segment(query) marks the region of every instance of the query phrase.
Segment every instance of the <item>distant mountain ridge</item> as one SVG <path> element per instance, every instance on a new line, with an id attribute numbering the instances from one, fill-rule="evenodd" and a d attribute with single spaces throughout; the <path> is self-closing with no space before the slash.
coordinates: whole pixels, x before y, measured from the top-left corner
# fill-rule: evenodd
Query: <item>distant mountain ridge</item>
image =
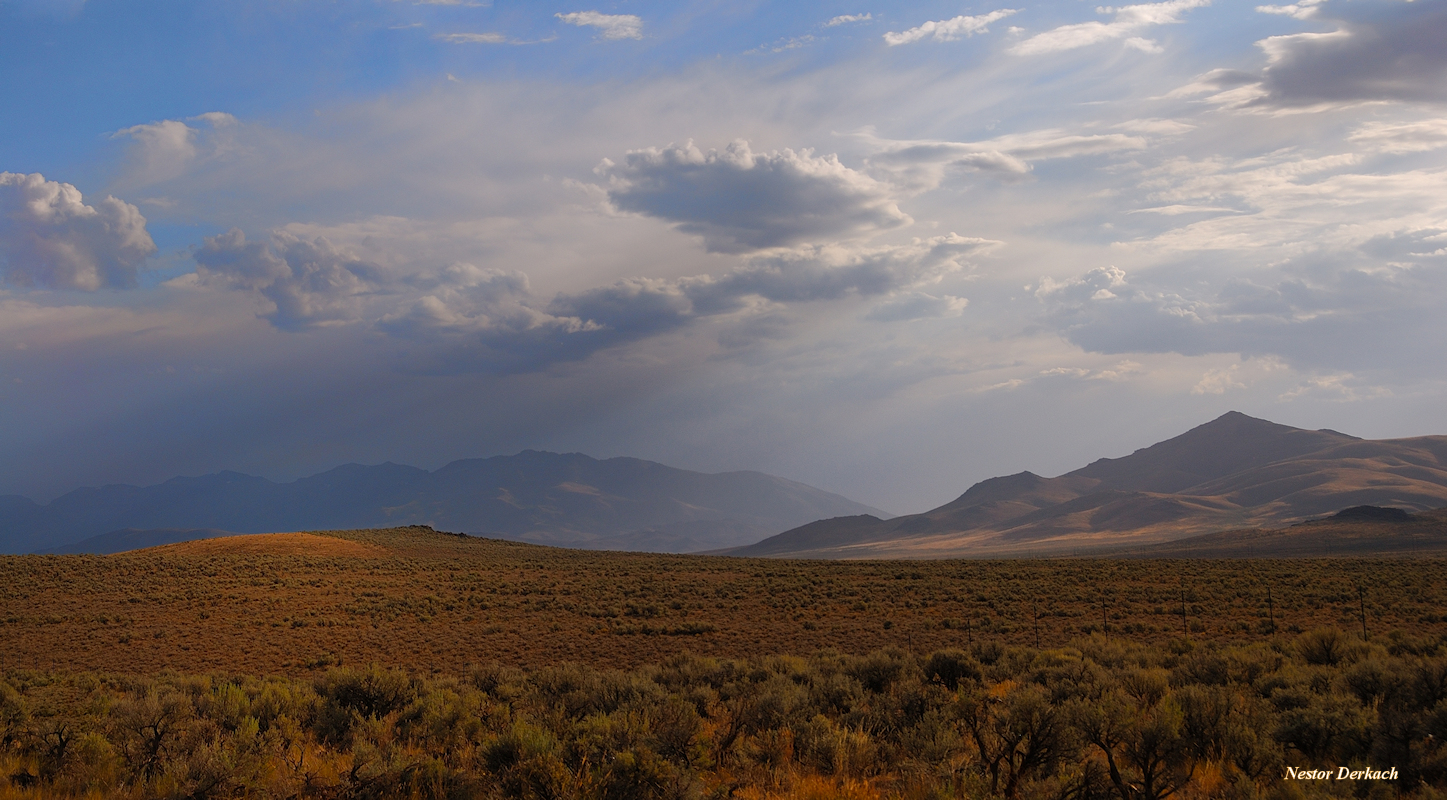
<path id="1" fill-rule="evenodd" d="M 1447 435 L 1372 441 L 1329 430 L 1307 431 L 1233 412 L 1122 458 L 1100 460 L 1052 479 L 1025 472 L 979 482 L 952 502 L 927 512 L 886 520 L 851 517 L 817 521 L 729 553 L 733 555 L 836 558 L 986 557 L 1117 549 L 1141 546 L 1225 530 L 1281 526 L 1355 506 L 1368 505 L 1423 511 L 1447 505 Z"/>
<path id="2" fill-rule="evenodd" d="M 229 471 L 198 477 L 180 477 L 149 487 L 118 485 L 75 490 L 43 506 L 20 496 L 0 496 L 0 551 L 13 553 L 61 549 L 92 537 L 108 536 L 94 547 L 111 547 L 127 536 L 141 542 L 138 532 L 210 529 L 240 533 L 430 525 L 437 529 L 563 546 L 684 552 L 740 546 L 819 518 L 862 513 L 887 516 L 884 512 L 804 484 L 756 472 L 699 473 L 632 458 L 594 459 L 585 455 L 525 451 L 516 455 L 456 461 L 434 471 L 389 463 L 373 466 L 350 464 L 285 484 Z"/>

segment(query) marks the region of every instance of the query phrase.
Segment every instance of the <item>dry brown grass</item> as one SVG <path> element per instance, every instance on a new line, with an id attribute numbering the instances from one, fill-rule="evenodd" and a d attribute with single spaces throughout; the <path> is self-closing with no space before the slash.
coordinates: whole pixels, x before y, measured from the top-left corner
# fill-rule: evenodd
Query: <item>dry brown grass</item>
<path id="1" fill-rule="evenodd" d="M 311 675 L 334 665 L 376 662 L 426 672 L 462 673 L 469 664 L 495 661 L 532 667 L 574 660 L 604 668 L 656 663 L 679 651 L 729 657 L 807 654 L 826 647 L 857 654 L 892 645 L 919 652 L 983 641 L 1035 645 L 1060 646 L 1109 622 L 1110 634 L 1159 644 L 1182 636 L 1182 592 L 1191 639 L 1240 642 L 1271 638 L 1270 612 L 1280 634 L 1326 626 L 1359 631 L 1357 584 L 1363 584 L 1369 633 L 1447 634 L 1447 560 L 1191 561 L 1049 561 L 811 562 L 570 551 L 403 529 L 214 540 L 113 556 L 0 556 L 0 667 L 150 673 L 162 671 Z"/>
<path id="2" fill-rule="evenodd" d="M 188 557 L 253 555 L 332 557 L 386 557 L 390 551 L 379 545 L 311 533 L 281 533 L 225 537 L 193 541 L 151 548 L 150 552 L 158 555 Z"/>

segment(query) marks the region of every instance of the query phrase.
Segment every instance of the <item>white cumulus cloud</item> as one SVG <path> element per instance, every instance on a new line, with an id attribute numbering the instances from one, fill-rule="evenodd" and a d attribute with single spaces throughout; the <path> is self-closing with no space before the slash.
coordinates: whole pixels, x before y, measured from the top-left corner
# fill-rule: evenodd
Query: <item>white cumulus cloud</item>
<path id="1" fill-rule="evenodd" d="M 80 191 L 70 184 L 45 180 L 41 174 L 0 173 L 0 272 L 9 283 L 25 286 L 93 291 L 104 288 L 127 288 L 135 285 L 138 266 L 157 249 L 146 228 L 146 221 L 136 206 L 109 196 L 87 206 Z"/>

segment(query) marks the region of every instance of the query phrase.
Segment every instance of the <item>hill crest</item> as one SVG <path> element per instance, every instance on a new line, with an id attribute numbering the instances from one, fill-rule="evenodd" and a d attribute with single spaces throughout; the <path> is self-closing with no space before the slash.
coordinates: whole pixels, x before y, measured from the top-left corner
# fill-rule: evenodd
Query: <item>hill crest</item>
<path id="1" fill-rule="evenodd" d="M 1027 472 L 980 481 L 951 502 L 930 511 L 867 524 L 853 522 L 832 534 L 829 520 L 786 532 L 730 554 L 831 558 L 989 557 L 1106 550 L 1146 545 L 1226 530 L 1287 525 L 1352 506 L 1371 505 L 1422 511 L 1447 505 L 1447 436 L 1373 441 L 1328 430 L 1297 429 L 1233 411 L 1179 435 L 1119 458 L 1100 458 L 1087 466 L 1050 479 Z"/>

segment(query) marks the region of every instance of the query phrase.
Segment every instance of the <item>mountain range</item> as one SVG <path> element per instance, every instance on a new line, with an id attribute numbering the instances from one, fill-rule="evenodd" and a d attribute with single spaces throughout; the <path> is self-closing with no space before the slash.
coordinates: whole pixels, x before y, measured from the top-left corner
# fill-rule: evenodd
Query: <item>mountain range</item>
<path id="1" fill-rule="evenodd" d="M 235 472 L 176 478 L 154 486 L 115 485 L 78 489 L 43 505 L 19 496 L 0 496 L 0 552 L 107 552 L 224 534 L 428 525 L 441 530 L 570 547 L 687 553 L 743 545 L 823 517 L 886 513 L 804 484 L 756 472 L 699 473 L 632 458 L 595 459 L 585 455 L 526 451 L 516 455 L 455 461 L 434 471 L 389 463 L 372 466 L 350 464 L 285 484 Z"/>
<path id="2" fill-rule="evenodd" d="M 1302 430 L 1234 412 L 1122 458 L 1105 458 L 1058 477 L 1046 478 L 1027 472 L 981 481 L 952 502 L 927 512 L 887 519 L 861 514 L 817 521 L 729 552 L 733 555 L 808 558 L 936 558 L 1105 553 L 1236 529 L 1279 528 L 1355 506 L 1373 506 L 1420 512 L 1447 505 L 1447 435 L 1370 441 L 1329 430 Z"/>

